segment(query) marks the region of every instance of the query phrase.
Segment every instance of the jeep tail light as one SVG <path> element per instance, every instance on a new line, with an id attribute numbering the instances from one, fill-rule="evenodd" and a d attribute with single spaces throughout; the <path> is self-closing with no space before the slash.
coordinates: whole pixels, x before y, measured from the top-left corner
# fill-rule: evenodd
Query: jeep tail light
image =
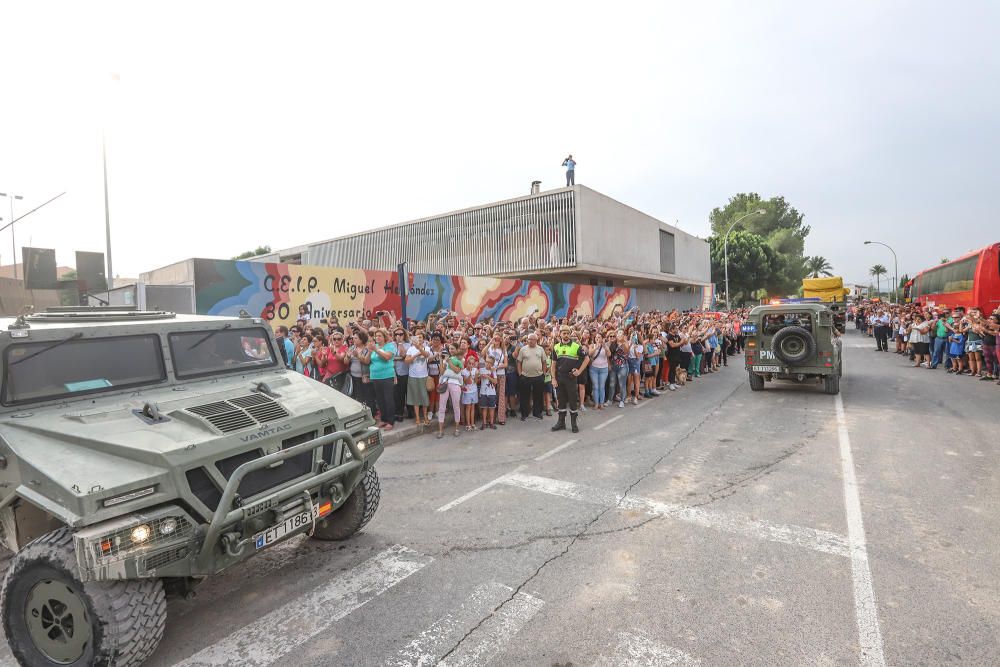
<path id="1" fill-rule="evenodd" d="M 746 341 L 746 347 L 749 348 L 755 348 L 756 346 L 756 341 L 751 339 Z"/>

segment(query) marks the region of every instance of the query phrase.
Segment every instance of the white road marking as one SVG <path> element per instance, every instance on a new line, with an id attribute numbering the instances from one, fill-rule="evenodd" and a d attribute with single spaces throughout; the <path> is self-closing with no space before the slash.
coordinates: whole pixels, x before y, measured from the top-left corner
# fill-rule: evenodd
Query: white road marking
<path id="1" fill-rule="evenodd" d="M 536 461 L 541 461 L 561 451 L 578 442 L 576 439 L 572 439 L 561 445 L 539 456 L 534 459 Z"/>
<path id="2" fill-rule="evenodd" d="M 435 665 L 449 648 L 485 617 L 489 616 L 515 590 L 510 587 L 496 582 L 480 585 L 462 604 L 459 609 L 440 618 L 408 644 L 392 659 L 386 663 L 387 667 L 398 667 Z"/>
<path id="3" fill-rule="evenodd" d="M 460 667 L 485 665 L 498 656 L 508 643 L 541 608 L 545 604 L 541 599 L 519 591 L 512 599 L 495 612 L 464 640 L 457 650 L 440 663 L 441 667 Z"/>
<path id="4" fill-rule="evenodd" d="M 636 405 L 635 406 L 636 409 L 639 409 L 649 404 L 650 400 L 651 399 L 647 399 Z"/>
<path id="5" fill-rule="evenodd" d="M 473 490 L 438 508 L 436 512 L 444 512 L 449 510 L 491 488 L 503 482 L 509 475 L 514 474 L 526 468 L 526 465 L 516 467 L 512 472 L 501 476 Z"/>
<path id="6" fill-rule="evenodd" d="M 618 639 L 614 655 L 610 658 L 602 657 L 595 664 L 600 667 L 654 667 L 678 665 L 687 666 L 693 666 L 700 665 L 700 661 L 680 650 L 657 642 L 645 636 L 626 632 L 621 632 L 616 635 Z"/>
<path id="7" fill-rule="evenodd" d="M 594 430 L 600 430 L 612 423 L 622 418 L 624 415 L 620 414 L 616 416 L 609 419 L 594 427 Z"/>
<path id="8" fill-rule="evenodd" d="M 866 545 L 859 492 L 855 472 L 845 412 L 842 397 L 838 394 L 835 401 L 847 523 L 855 603 L 855 612 L 861 650 L 861 665 L 883 667 L 885 663 L 882 638 L 878 618 L 877 600 L 875 596 Z"/>
<path id="9" fill-rule="evenodd" d="M 243 667 L 263 667 L 274 663 L 355 610 L 429 564 L 433 558 L 396 544 L 300 598 L 275 609 L 233 633 L 219 642 L 200 651 L 174 667 L 189 667 L 207 665 L 239 665 Z"/>
<path id="10" fill-rule="evenodd" d="M 846 539 L 842 536 L 826 531 L 789 524 L 778 524 L 703 508 L 688 507 L 635 496 L 622 497 L 618 494 L 569 482 L 515 473 L 503 478 L 502 483 L 561 497 L 607 506 L 618 505 L 623 509 L 634 509 L 650 514 L 670 517 L 682 521 L 731 533 L 768 541 L 782 543 L 840 556 L 848 557 L 850 553 Z"/>

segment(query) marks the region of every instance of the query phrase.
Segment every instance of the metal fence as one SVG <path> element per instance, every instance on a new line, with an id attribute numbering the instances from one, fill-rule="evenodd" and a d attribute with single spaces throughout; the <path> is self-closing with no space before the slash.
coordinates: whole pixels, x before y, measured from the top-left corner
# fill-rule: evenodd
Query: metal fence
<path id="1" fill-rule="evenodd" d="M 538 195 L 385 229 L 362 233 L 311 245 L 303 262 L 308 264 L 393 271 L 399 262 L 408 261 L 410 271 L 456 275 L 491 275 L 576 266 L 576 221 L 574 192 L 568 190 Z"/>

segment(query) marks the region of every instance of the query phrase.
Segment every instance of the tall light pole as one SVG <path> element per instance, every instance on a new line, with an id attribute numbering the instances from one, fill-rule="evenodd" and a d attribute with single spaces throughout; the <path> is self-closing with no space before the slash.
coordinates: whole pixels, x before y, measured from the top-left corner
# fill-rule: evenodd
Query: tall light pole
<path id="1" fill-rule="evenodd" d="M 876 241 L 864 241 L 864 245 L 877 244 L 888 248 L 893 255 L 894 259 L 894 281 L 893 299 L 895 303 L 899 304 L 898 295 L 898 289 L 899 285 L 898 274 L 898 262 L 895 251 L 887 244 Z"/>
<path id="2" fill-rule="evenodd" d="M 8 197 L 10 208 L 10 223 L 12 239 L 13 265 L 14 279 L 18 280 L 17 269 L 17 261 L 16 246 L 13 222 L 15 221 L 14 212 L 14 200 L 22 200 L 23 196 L 10 193 L 0 193 L 0 196 Z"/>
<path id="3" fill-rule="evenodd" d="M 114 275 L 112 265 L 112 255 L 109 201 L 107 164 L 106 141 L 106 130 L 108 121 L 106 118 L 105 123 L 105 129 L 102 130 L 102 160 L 104 187 L 105 220 L 106 226 L 106 258 L 107 270 L 106 277 L 107 287 L 109 291 L 114 288 Z M 109 73 L 112 84 L 120 82 L 120 75 L 116 72 Z"/>
<path id="4" fill-rule="evenodd" d="M 767 212 L 763 209 L 758 209 L 742 216 L 734 221 L 728 228 L 724 238 L 724 262 L 725 278 L 726 304 L 727 312 L 731 310 L 730 303 L 730 293 L 728 277 L 728 237 L 734 226 L 744 219 L 752 215 L 762 215 Z"/>
<path id="5" fill-rule="evenodd" d="M 112 271 L 111 238 L 108 185 L 105 132 L 102 132 L 102 158 L 104 189 L 104 200 L 106 228 L 106 241 L 107 287 L 109 291 L 114 288 L 114 275 Z"/>

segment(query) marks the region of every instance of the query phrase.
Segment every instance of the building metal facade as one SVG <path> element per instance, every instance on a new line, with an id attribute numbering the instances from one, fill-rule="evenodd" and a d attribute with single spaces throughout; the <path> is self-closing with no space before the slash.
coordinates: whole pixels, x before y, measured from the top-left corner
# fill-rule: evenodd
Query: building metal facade
<path id="1" fill-rule="evenodd" d="M 310 245 L 302 264 L 383 270 L 394 270 L 399 262 L 408 262 L 410 270 L 416 272 L 476 276 L 520 273 L 572 267 L 576 265 L 576 225 L 574 192 L 565 190 L 497 203 L 409 223 L 351 235 Z"/>

